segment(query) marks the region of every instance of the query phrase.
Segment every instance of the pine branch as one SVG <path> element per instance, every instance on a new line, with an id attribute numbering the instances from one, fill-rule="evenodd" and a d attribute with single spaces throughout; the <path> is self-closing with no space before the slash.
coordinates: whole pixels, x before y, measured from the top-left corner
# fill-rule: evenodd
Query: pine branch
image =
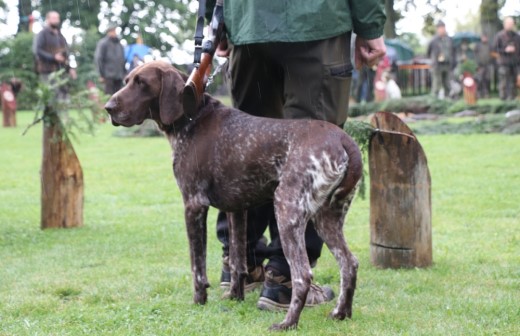
<path id="1" fill-rule="evenodd" d="M 72 95 L 66 100 L 59 100 L 57 93 L 59 89 L 68 84 L 69 78 L 65 73 L 63 69 L 51 74 L 48 83 L 39 82 L 36 92 L 38 100 L 34 107 L 35 115 L 33 122 L 26 128 L 22 134 L 24 135 L 35 125 L 41 122 L 55 124 L 60 128 L 61 140 L 68 142 L 70 138 L 77 139 L 76 132 L 94 134 L 95 127 L 101 113 L 101 108 L 97 102 L 89 100 L 89 91 L 85 90 Z M 68 112 L 75 109 L 73 114 Z"/>

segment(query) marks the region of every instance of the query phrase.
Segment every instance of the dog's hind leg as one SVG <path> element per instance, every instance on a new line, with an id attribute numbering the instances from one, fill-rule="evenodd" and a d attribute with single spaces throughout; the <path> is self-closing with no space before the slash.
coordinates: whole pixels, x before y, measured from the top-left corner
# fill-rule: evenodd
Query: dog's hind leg
<path id="1" fill-rule="evenodd" d="M 240 300 L 244 300 L 244 294 L 245 282 L 247 275 L 246 244 L 247 238 L 247 211 L 239 211 L 241 212 L 228 213 L 229 227 L 230 233 L 229 262 L 231 274 L 230 294 L 230 298 Z"/>
<path id="2" fill-rule="evenodd" d="M 194 295 L 193 299 L 196 304 L 205 304 L 207 300 L 207 288 L 210 286 L 207 279 L 206 268 L 207 232 L 206 223 L 208 208 L 207 206 L 185 204 L 185 218 L 190 250 L 191 268 L 194 287 Z"/>
<path id="3" fill-rule="evenodd" d="M 291 300 L 288 311 L 283 321 L 279 324 L 273 324 L 270 330 L 285 330 L 297 327 L 300 315 L 305 303 L 312 279 L 312 273 L 305 246 L 305 231 L 308 218 L 302 209 L 295 204 L 287 202 L 275 202 L 275 207 L 279 233 L 285 257 L 290 267 L 291 276 L 292 292 Z"/>
<path id="4" fill-rule="evenodd" d="M 331 312 L 330 316 L 335 319 L 344 320 L 346 317 L 351 318 L 352 314 L 352 306 L 354 293 L 356 286 L 356 282 L 358 265 L 358 261 L 348 248 L 343 231 L 343 225 L 347 211 L 354 194 L 354 191 L 348 195 L 346 200 L 342 202 L 335 202 L 332 204 L 325 204 L 317 213 L 314 217 L 314 222 L 316 230 L 336 259 L 340 269 L 340 291 L 335 309 Z"/>

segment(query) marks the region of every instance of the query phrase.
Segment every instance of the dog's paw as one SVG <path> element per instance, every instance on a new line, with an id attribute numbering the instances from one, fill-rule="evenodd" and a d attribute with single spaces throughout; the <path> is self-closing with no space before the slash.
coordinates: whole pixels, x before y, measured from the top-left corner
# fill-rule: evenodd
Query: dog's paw
<path id="1" fill-rule="evenodd" d="M 344 320 L 347 318 L 349 318 L 350 319 L 352 314 L 348 312 L 344 311 L 344 312 L 337 311 L 335 308 L 329 315 L 330 318 L 337 320 Z"/>
<path id="2" fill-rule="evenodd" d="M 221 299 L 227 299 L 231 300 L 242 301 L 245 299 L 244 295 L 241 296 L 236 294 L 231 294 L 233 293 L 229 290 L 227 290 L 222 294 Z"/>
<path id="3" fill-rule="evenodd" d="M 194 297 L 193 298 L 194 303 L 197 304 L 204 305 L 207 301 L 207 293 L 203 292 L 205 293 L 195 293 Z"/>
<path id="4" fill-rule="evenodd" d="M 287 324 L 289 323 L 281 322 L 283 323 L 274 324 L 268 329 L 271 331 L 284 331 L 294 329 L 298 328 L 296 323 L 292 324 Z"/>
<path id="5" fill-rule="evenodd" d="M 229 298 L 233 300 L 239 301 L 243 301 L 245 297 L 245 292 L 243 286 L 234 286 L 232 285 L 230 290 L 229 293 Z"/>
<path id="6" fill-rule="evenodd" d="M 231 294 L 230 292 L 229 299 L 237 301 L 244 301 L 245 297 L 242 292 L 242 295 L 238 294 Z"/>

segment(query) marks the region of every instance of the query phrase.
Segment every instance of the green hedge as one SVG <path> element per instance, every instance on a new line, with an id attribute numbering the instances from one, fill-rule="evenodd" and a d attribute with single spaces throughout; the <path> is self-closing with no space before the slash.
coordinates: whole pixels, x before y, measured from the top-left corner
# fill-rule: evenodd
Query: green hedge
<path id="1" fill-rule="evenodd" d="M 0 81 L 6 81 L 13 77 L 21 79 L 23 87 L 17 98 L 18 109 L 32 109 L 35 103 L 38 99 L 36 95 L 37 80 L 37 76 L 34 71 L 34 66 L 32 48 L 33 34 L 25 32 L 19 33 L 16 37 L 0 41 Z"/>
<path id="2" fill-rule="evenodd" d="M 462 100 L 454 101 L 437 99 L 431 96 L 418 96 L 392 100 L 379 103 L 364 103 L 351 105 L 349 109 L 349 116 L 352 117 L 371 114 L 379 111 L 396 112 L 428 113 L 442 115 L 448 115 L 467 110 L 472 110 L 482 114 L 489 114 L 504 113 L 511 110 L 520 109 L 520 101 L 502 101 L 498 99 L 483 99 L 478 101 L 476 105 L 468 105 Z"/>

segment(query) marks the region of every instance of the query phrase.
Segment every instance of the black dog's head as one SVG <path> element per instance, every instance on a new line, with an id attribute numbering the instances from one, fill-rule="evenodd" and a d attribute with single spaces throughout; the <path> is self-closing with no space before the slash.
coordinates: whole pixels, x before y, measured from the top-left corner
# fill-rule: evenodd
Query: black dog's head
<path id="1" fill-rule="evenodd" d="M 117 126 L 121 125 L 127 127 L 140 124 L 146 119 L 152 119 L 156 121 L 160 127 L 172 125 L 183 113 L 181 94 L 185 83 L 183 77 L 180 72 L 170 65 L 161 61 L 155 61 L 141 65 L 134 69 L 125 79 L 126 85 L 122 89 L 115 93 L 105 105 L 105 108 L 111 117 L 113 125 Z"/>

